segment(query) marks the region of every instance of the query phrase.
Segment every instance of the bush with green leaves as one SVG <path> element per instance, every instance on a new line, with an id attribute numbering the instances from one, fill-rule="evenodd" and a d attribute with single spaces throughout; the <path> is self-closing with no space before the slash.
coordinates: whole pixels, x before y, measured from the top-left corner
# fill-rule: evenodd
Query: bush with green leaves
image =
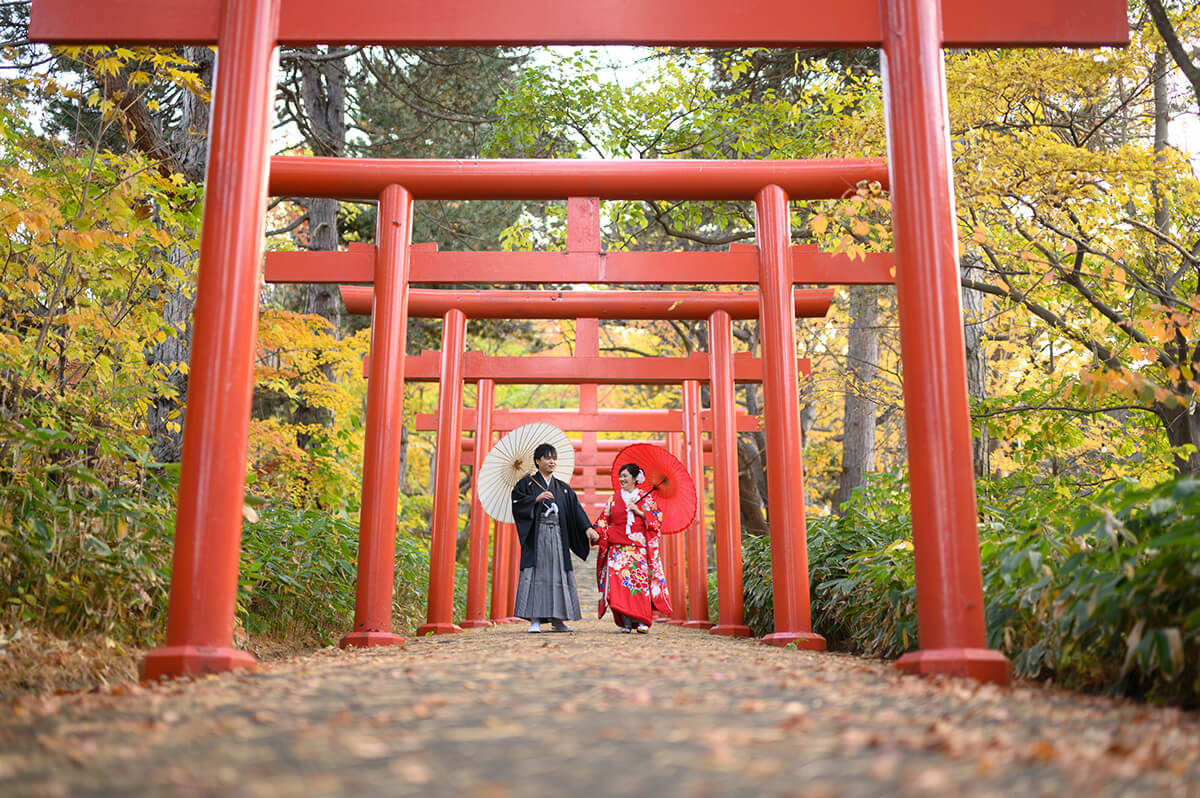
<path id="1" fill-rule="evenodd" d="M 980 546 L 989 646 L 1009 655 L 1018 676 L 1052 678 L 1078 689 L 1105 691 L 1192 706 L 1200 702 L 1200 589 L 1200 481 L 1187 476 L 1150 487 L 1120 482 L 1081 500 L 1068 484 L 1017 477 L 979 482 Z M 912 548 L 907 489 L 902 481 L 877 477 L 857 492 L 840 519 L 818 519 L 809 529 L 809 555 L 814 628 L 835 649 L 889 658 L 917 648 Z M 765 538 L 748 538 L 744 549 L 747 622 L 758 636 L 771 630 L 770 547 Z"/>
<path id="2" fill-rule="evenodd" d="M 0 624 L 34 626 L 63 636 L 101 634 L 141 646 L 159 637 L 165 619 L 175 510 L 169 500 L 178 468 L 154 463 L 119 440 L 86 441 L 67 430 L 41 428 L 27 420 L 3 425 L 0 434 L 4 459 L 0 466 Z M 128 463 L 121 477 L 102 479 L 90 465 L 100 459 Z"/>
<path id="3" fill-rule="evenodd" d="M 142 647 L 160 644 L 165 626 L 174 537 L 174 497 L 177 491 L 178 464 L 157 464 L 120 441 L 85 441 L 66 430 L 40 428 L 31 422 L 6 424 L 0 431 L 5 461 L 0 466 L 0 625 L 30 626 L 68 637 L 99 634 Z M 248 632 L 332 643 L 353 626 L 358 529 L 354 519 L 327 511 L 263 505 L 261 518 L 243 527 L 238 600 L 238 615 Z M 424 621 L 429 567 L 428 537 L 403 529 L 397 537 L 393 614 L 396 629 L 409 633 Z M 101 457 L 127 464 L 119 477 L 97 474 L 87 463 Z M 465 593 L 465 568 L 458 566 L 456 602 L 460 616 Z M 422 497 L 406 497 L 405 514 L 420 515 Z"/>
<path id="4" fill-rule="evenodd" d="M 257 522 L 246 524 L 243 534 L 239 610 L 248 633 L 316 639 L 325 645 L 335 644 L 342 634 L 353 628 L 359 526 L 355 520 L 324 511 L 273 506 L 265 509 Z M 393 598 L 393 629 L 410 635 L 425 619 L 429 572 L 429 538 L 401 530 L 396 541 Z M 465 595 L 466 573 L 463 565 L 456 565 L 455 617 L 461 617 Z"/>
<path id="5" fill-rule="evenodd" d="M 1074 531 L 1074 543 L 1054 570 L 1059 594 L 1057 619 L 1062 645 L 1058 668 L 1083 685 L 1111 685 L 1114 690 L 1193 706 L 1200 702 L 1200 504 L 1200 479 L 1185 476 L 1150 488 L 1121 482 L 1098 495 L 1091 503 L 1090 511 Z"/>

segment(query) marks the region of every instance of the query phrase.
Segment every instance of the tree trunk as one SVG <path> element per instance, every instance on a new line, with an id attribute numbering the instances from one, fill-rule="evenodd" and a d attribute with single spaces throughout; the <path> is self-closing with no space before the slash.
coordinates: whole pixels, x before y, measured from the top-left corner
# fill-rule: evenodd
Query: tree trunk
<path id="1" fill-rule="evenodd" d="M 1187 456 L 1175 455 L 1174 466 L 1178 475 L 1200 475 L 1200 414 L 1192 413 L 1188 405 L 1168 407 L 1155 402 L 1154 411 L 1164 425 L 1170 445 L 1175 448 L 1190 444 L 1193 448 Z"/>
<path id="2" fill-rule="evenodd" d="M 879 350 L 877 290 L 870 286 L 852 286 L 849 292 L 849 311 L 851 316 L 848 347 L 848 379 L 844 399 L 844 425 L 842 465 L 834 501 L 834 510 L 840 514 L 842 506 L 851 499 L 853 490 L 862 484 L 865 474 L 875 469 L 876 402 L 871 398 L 878 371 Z"/>
<path id="3" fill-rule="evenodd" d="M 345 96 L 346 74 L 344 59 L 318 61 L 304 58 L 302 53 L 299 63 L 303 103 L 307 119 L 307 141 L 317 156 L 340 157 L 345 150 Z M 339 248 L 339 236 L 337 221 L 338 203 L 335 199 L 318 198 L 310 200 L 308 207 L 309 248 L 313 250 L 332 251 Z M 330 325 L 329 334 L 336 339 L 341 323 L 341 302 L 337 285 L 329 283 L 307 285 L 305 312 L 326 319 Z M 331 426 L 334 418 L 331 411 L 302 402 L 294 412 L 293 421 L 299 425 Z M 307 451 L 312 441 L 311 434 L 301 431 L 297 437 L 298 445 Z M 332 383 L 334 378 L 331 365 L 322 367 L 324 378 Z M 312 52 L 320 56 L 320 52 L 315 47 Z"/>
<path id="4" fill-rule="evenodd" d="M 310 245 L 313 250 L 332 251 L 337 249 L 339 242 L 336 219 L 338 203 L 335 199 L 315 198 L 309 201 L 308 212 L 310 232 Z M 305 313 L 320 316 L 330 323 L 328 334 L 336 339 L 341 321 L 341 300 L 337 285 L 330 283 L 313 283 L 306 287 Z M 317 425 L 327 428 L 333 424 L 333 413 L 326 408 L 314 406 L 301 401 L 293 415 L 293 422 L 298 425 Z M 307 451 L 312 443 L 312 435 L 301 430 L 297 435 L 297 444 Z M 334 378 L 332 367 L 326 364 L 321 370 L 325 380 L 332 382 Z"/>
<path id="5" fill-rule="evenodd" d="M 1164 159 L 1169 143 L 1170 100 L 1167 73 L 1166 50 L 1160 46 L 1156 52 L 1153 66 L 1155 123 L 1154 132 L 1154 151 L 1159 162 Z M 1152 181 L 1152 192 L 1155 199 L 1155 207 L 1154 211 L 1155 225 L 1164 235 L 1170 235 L 1170 207 L 1169 198 L 1161 193 L 1158 181 Z"/>
<path id="6" fill-rule="evenodd" d="M 158 395 L 148 411 L 147 420 L 151 457 L 158 462 L 171 463 L 181 461 L 184 417 L 188 378 L 177 366 L 190 362 L 192 336 L 191 319 L 195 300 L 194 275 L 198 253 L 189 247 L 172 247 L 168 254 L 169 261 L 181 270 L 183 276 L 161 296 L 164 322 L 172 326 L 177 333 L 151 349 L 147 355 L 148 367 L 161 371 L 164 381 L 174 389 L 177 395 Z M 197 183 L 204 181 L 207 162 L 207 135 L 210 109 L 207 102 L 192 93 L 184 92 L 179 126 L 171 135 L 172 157 L 187 181 Z M 208 48 L 186 48 L 187 57 L 196 64 L 203 84 L 211 91 L 213 70 L 213 52 Z"/>
<path id="7" fill-rule="evenodd" d="M 984 300 L 982 292 L 970 288 L 962 287 L 962 299 L 964 318 L 964 334 L 969 398 L 974 402 L 979 402 L 987 398 L 987 357 L 983 342 L 984 326 Z M 990 437 L 985 427 L 981 428 L 980 435 L 972 439 L 974 472 L 977 479 L 990 475 Z M 960 257 L 960 268 L 963 280 L 982 281 L 978 256 L 968 254 Z"/>
<path id="8" fill-rule="evenodd" d="M 761 430 L 748 434 L 749 440 L 739 439 L 739 452 L 744 446 L 747 459 L 739 470 L 748 469 L 748 487 L 754 488 L 750 498 L 752 503 L 756 503 L 769 514 L 765 458 L 766 444 L 765 435 Z M 759 395 L 758 385 L 750 384 L 746 386 L 746 410 L 748 414 L 761 416 L 763 411 Z"/>
<path id="9" fill-rule="evenodd" d="M 744 438 L 739 438 L 737 447 L 738 457 L 739 510 L 743 534 L 768 535 L 768 528 L 764 511 L 764 506 L 756 481 L 756 474 L 765 472 L 762 464 L 763 458 L 760 450 L 755 447 L 754 443 Z"/>

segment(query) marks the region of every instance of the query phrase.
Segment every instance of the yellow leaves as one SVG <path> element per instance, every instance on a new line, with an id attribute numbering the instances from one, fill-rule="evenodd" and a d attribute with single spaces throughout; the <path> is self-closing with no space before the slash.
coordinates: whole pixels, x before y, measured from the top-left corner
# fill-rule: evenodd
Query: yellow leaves
<path id="1" fill-rule="evenodd" d="M 122 58 L 112 57 L 107 57 L 96 60 L 94 67 L 101 75 L 116 75 L 122 67 L 123 63 Z"/>
<path id="2" fill-rule="evenodd" d="M 820 236 L 824 234 L 828 228 L 829 220 L 827 216 L 823 214 L 815 214 L 809 221 L 809 225 L 810 229 L 815 236 Z"/>
<path id="3" fill-rule="evenodd" d="M 861 259 L 865 261 L 867 252 L 867 248 L 860 244 L 854 243 L 845 246 L 844 252 L 850 260 Z"/>
<path id="4" fill-rule="evenodd" d="M 79 233 L 65 229 L 58 232 L 56 238 L 57 242 L 62 246 L 67 248 L 88 251 L 92 250 L 96 245 L 96 240 L 94 236 L 88 233 Z"/>
<path id="5" fill-rule="evenodd" d="M 1114 395 L 1145 404 L 1155 402 L 1169 407 L 1187 405 L 1186 397 L 1152 380 L 1143 374 L 1134 371 L 1122 369 L 1083 370 L 1080 375 L 1080 383 L 1086 392 L 1094 397 Z M 1198 387 L 1196 383 L 1188 381 L 1188 388 L 1193 391 Z"/>

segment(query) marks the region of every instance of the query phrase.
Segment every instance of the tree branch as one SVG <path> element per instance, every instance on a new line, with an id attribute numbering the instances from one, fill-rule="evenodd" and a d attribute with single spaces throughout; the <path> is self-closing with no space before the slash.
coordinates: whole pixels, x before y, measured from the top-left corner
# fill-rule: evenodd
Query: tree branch
<path id="1" fill-rule="evenodd" d="M 654 212 L 655 219 L 667 235 L 711 246 L 718 246 L 753 238 L 755 234 L 753 231 L 717 237 L 707 237 L 683 231 L 671 226 L 667 217 L 668 211 L 661 209 L 657 202 L 648 200 L 646 202 Z"/>
<path id="2" fill-rule="evenodd" d="M 1012 413 L 1040 411 L 1066 412 L 1084 415 L 1096 415 L 1121 410 L 1139 410 L 1154 413 L 1154 408 L 1136 405 L 1130 405 L 1091 409 L 1078 408 L 1067 406 L 1058 406 L 1048 405 L 1032 406 L 1026 405 L 1010 408 L 1005 408 L 987 412 L 971 413 L 972 418 L 985 418 Z"/>
<path id="3" fill-rule="evenodd" d="M 1050 325 L 1095 354 L 1098 359 L 1111 367 L 1119 367 L 1120 363 L 1113 352 L 1098 342 L 1084 336 L 1066 323 L 1062 318 L 1048 309 L 1031 300 L 1024 294 L 1015 289 L 1007 289 L 987 283 L 964 279 L 960 282 L 965 287 L 1009 299 L 1018 303 Z"/>
<path id="4" fill-rule="evenodd" d="M 282 228 L 266 231 L 265 236 L 269 237 L 289 232 L 299 227 L 303 224 L 307 222 L 309 218 L 307 213 L 305 213 L 290 224 Z"/>
<path id="5" fill-rule="evenodd" d="M 1168 17 L 1161 0 L 1146 0 L 1146 5 L 1157 29 L 1177 65 L 1184 74 L 1192 88 L 1198 103 L 1200 103 L 1200 71 L 1189 57 L 1174 28 Z"/>

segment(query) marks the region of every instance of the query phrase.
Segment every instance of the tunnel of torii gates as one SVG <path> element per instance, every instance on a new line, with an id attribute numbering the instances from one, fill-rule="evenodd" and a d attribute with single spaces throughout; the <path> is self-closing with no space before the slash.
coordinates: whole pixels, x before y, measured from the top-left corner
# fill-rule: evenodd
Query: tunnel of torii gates
<path id="1" fill-rule="evenodd" d="M 478 383 L 473 441 L 490 441 L 493 431 L 505 431 L 534 417 L 583 434 L 576 468 L 584 480 L 574 483 L 591 518 L 601 509 L 607 487 L 598 481 L 616 452 L 610 445 L 601 459 L 597 431 L 648 432 L 647 420 L 656 415 L 664 420 L 656 430 L 682 434 L 680 458 L 695 477 L 700 494 L 697 518 L 682 537 L 668 536 L 664 546 L 664 562 L 675 601 L 675 621 L 694 628 L 709 628 L 703 487 L 702 428 L 712 432 L 715 529 L 720 617 L 714 634 L 749 636 L 743 617 L 737 474 L 736 431 L 755 429 L 756 418 L 734 416 L 733 383 L 762 381 L 762 361 L 747 354 L 732 354 L 731 320 L 758 318 L 760 298 L 753 292 L 506 291 L 409 291 L 408 315 L 443 318 L 443 350 L 405 359 L 405 381 L 440 381 L 439 412 L 435 418 L 418 417 L 416 428 L 438 430 L 437 452 L 452 451 L 461 434 L 462 382 Z M 463 350 L 467 318 L 576 318 L 575 354 L 570 357 L 493 357 Z M 433 537 L 428 619 L 417 634 L 459 631 L 451 621 L 460 462 L 442 457 L 435 467 Z M 612 319 L 707 320 L 710 330 L 710 352 L 686 357 L 599 357 L 599 315 Z M 552 384 L 579 384 L 580 409 L 510 411 L 507 424 L 494 423 L 493 394 L 494 384 Z M 669 415 L 664 411 L 599 411 L 596 386 L 603 384 L 682 385 L 682 411 Z M 469 529 L 468 582 L 464 627 L 485 625 L 487 520 L 473 495 Z M 599 243 L 598 200 L 574 198 L 568 201 L 568 238 Z M 268 279 L 319 275 L 306 261 L 330 261 L 339 256 L 322 253 L 273 253 L 268 256 Z M 506 595 L 514 564 L 500 539 L 511 532 L 502 529 L 494 539 L 492 613 L 496 617 L 498 595 Z M 797 317 L 824 317 L 832 297 L 832 290 L 802 290 L 793 292 L 793 310 Z M 776 582 L 775 606 L 793 608 L 791 613 L 809 633 L 807 579 L 797 585 L 805 592 L 797 596 L 785 595 L 786 586 Z M 372 288 L 343 285 L 341 293 L 350 313 L 371 313 Z M 889 282 L 890 258 L 875 255 L 857 274 L 858 281 Z M 764 639 L 781 645 L 799 639 L 795 633 L 781 627 Z M 705 415 L 700 405 L 700 382 L 709 382 L 713 409 Z M 804 553 L 803 537 L 779 547 L 780 556 Z M 663 253 L 659 275 L 670 272 L 678 254 Z M 807 248 L 801 261 L 824 262 L 832 259 Z M 488 446 L 473 446 L 475 473 L 480 467 Z M 522 253 L 508 260 L 514 265 L 537 253 Z M 796 365 L 807 376 L 810 364 L 801 358 Z M 329 269 L 331 278 L 345 273 L 342 269 Z M 726 279 L 737 278 L 738 270 L 728 270 Z M 755 247 L 740 250 L 757 258 Z M 803 472 L 799 452 L 794 465 Z"/>
<path id="2" fill-rule="evenodd" d="M 381 414 L 379 398 L 402 379 L 409 253 L 413 199 L 564 199 L 754 200 L 756 206 L 760 307 L 772 546 L 803 527 L 801 476 L 788 459 L 800 443 L 792 303 L 787 291 L 788 200 L 836 198 L 860 180 L 878 180 L 891 188 L 920 647 L 897 661 L 903 671 L 944 673 L 1007 682 L 1011 665 L 1001 653 L 987 649 L 971 452 L 943 48 L 1125 45 L 1128 41 L 1127 0 L 842 0 L 754 0 L 731 13 L 725 0 L 605 0 L 585 6 L 552 0 L 341 0 L 334 14 L 319 0 L 32 0 L 29 40 L 51 44 L 217 45 L 220 66 L 214 86 L 187 406 L 166 639 L 142 664 L 146 678 L 255 666 L 253 656 L 232 646 L 266 195 L 376 199 L 381 203 L 366 449 L 396 448 L 400 418 Z M 277 58 L 279 45 L 501 46 L 534 44 L 723 47 L 880 47 L 888 155 L 886 167 L 879 161 L 351 161 L 269 157 Z M 602 282 L 619 282 L 595 253 L 572 253 L 569 249 L 548 263 L 592 262 Z M 363 521 L 387 526 L 384 497 L 364 486 Z M 804 569 L 781 573 L 772 567 L 776 582 L 807 580 Z M 545 269 L 531 282 L 575 282 Z M 363 542 L 392 540 L 373 525 Z M 785 629 L 799 629 L 800 619 L 777 616 Z"/>

